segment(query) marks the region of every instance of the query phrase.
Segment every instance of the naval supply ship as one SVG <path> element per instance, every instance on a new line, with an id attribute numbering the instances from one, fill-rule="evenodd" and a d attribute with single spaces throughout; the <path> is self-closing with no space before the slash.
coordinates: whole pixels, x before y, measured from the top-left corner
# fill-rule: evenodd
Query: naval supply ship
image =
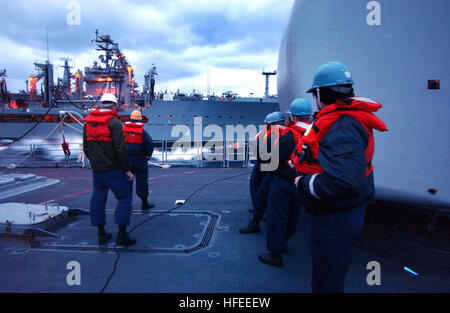
<path id="1" fill-rule="evenodd" d="M 266 78 L 266 86 L 264 98 L 240 97 L 232 91 L 225 91 L 221 96 L 211 95 L 204 96 L 194 90 L 190 95 L 179 91 L 172 95 L 161 92 L 155 95 L 155 82 L 158 74 L 154 64 L 144 77 L 145 81 L 142 92 L 138 92 L 133 68 L 117 44 L 109 35 L 101 35 L 96 30 L 94 42 L 101 54 L 93 65 L 72 74 L 68 59 L 63 59 L 64 75 L 54 83 L 53 65 L 48 62 L 35 63 L 38 73 L 30 76 L 26 83 L 26 91 L 14 94 L 7 91 L 6 82 L 6 70 L 2 71 L 0 80 L 4 87 L 0 98 L 3 103 L 0 113 L 0 137 L 3 141 L 3 161 L 0 166 L 7 166 L 22 155 L 33 155 L 16 166 L 37 166 L 36 159 L 41 166 L 46 164 L 51 166 L 63 162 L 65 166 L 79 166 L 78 158 L 82 141 L 82 119 L 96 107 L 102 95 L 106 93 L 115 94 L 121 106 L 120 113 L 123 122 L 128 121 L 132 110 L 139 109 L 143 116 L 146 130 L 150 133 L 156 144 L 155 162 L 162 163 L 168 160 L 183 162 L 192 161 L 196 154 L 195 148 L 186 148 L 184 152 L 172 154 L 172 145 L 178 141 L 193 141 L 194 132 L 179 133 L 174 131 L 175 125 L 184 125 L 189 128 L 201 127 L 200 140 L 203 145 L 215 136 L 203 136 L 203 129 L 209 125 L 217 125 L 225 135 L 227 125 L 241 125 L 245 128 L 250 125 L 255 125 L 259 128 L 268 113 L 279 110 L 277 97 L 269 94 L 269 77 L 277 73 L 262 71 Z M 248 141 L 252 136 L 247 135 L 242 144 L 236 142 L 224 143 L 225 138 L 221 139 L 213 153 L 233 148 L 239 144 L 243 150 L 248 149 Z M 67 142 L 69 152 L 58 147 L 61 141 Z"/>
<path id="2" fill-rule="evenodd" d="M 230 293 L 301 293 L 310 291 L 311 263 L 306 235 L 307 219 L 302 214 L 295 236 L 288 242 L 284 268 L 273 268 L 257 261 L 258 254 L 266 250 L 266 225 L 262 223 L 262 233 L 249 236 L 239 234 L 238 229 L 250 219 L 251 204 L 248 188 L 250 173 L 249 163 L 195 163 L 195 167 L 151 168 L 149 180 L 150 199 L 157 207 L 149 213 L 133 210 L 131 233 L 139 240 L 135 246 L 123 249 L 111 244 L 99 247 L 96 243 L 96 230 L 91 227 L 87 214 L 91 191 L 91 172 L 85 169 L 65 168 L 54 162 L 52 168 L 40 162 L 38 149 L 30 147 L 33 168 L 7 168 L 1 169 L 0 272 L 0 292 L 71 292 Z M 380 115 L 388 124 L 389 133 L 376 135 L 375 170 L 377 201 L 368 206 L 363 233 L 355 245 L 352 265 L 346 280 L 346 292 L 450 292 L 448 180 L 441 179 L 448 170 L 444 144 L 431 148 L 433 140 L 446 143 L 448 124 L 435 122 L 448 116 L 444 103 L 448 91 L 444 83 L 448 77 L 448 35 L 444 28 L 449 15 L 445 1 L 399 1 L 393 2 L 356 0 L 343 3 L 331 0 L 305 1 L 296 0 L 279 53 L 278 76 L 278 103 L 266 103 L 284 111 L 292 99 L 299 96 L 310 97 L 304 93 L 311 85 L 315 69 L 322 63 L 334 60 L 343 62 L 352 70 L 357 94 L 379 100 L 384 106 Z M 66 125 L 77 127 L 78 114 L 86 114 L 84 109 L 77 109 L 65 98 L 66 103 L 56 115 L 72 121 Z M 245 102 L 236 108 L 229 99 L 218 103 L 228 115 L 227 105 L 232 108 L 233 116 L 243 120 L 264 117 L 245 115 Z M 170 116 L 181 120 L 187 116 L 168 114 L 163 101 L 160 105 L 161 134 L 170 134 Z M 108 231 L 115 233 L 113 215 L 115 200 L 110 198 L 107 205 Z M 1 159 L 7 158 L 19 137 L 8 135 Z M 150 116 L 157 106 L 154 100 L 149 109 L 150 122 L 159 116 Z M 206 120 L 207 111 L 190 111 Z M 429 127 L 433 128 L 435 137 L 428 139 Z M 61 129 L 55 143 L 60 148 Z M 430 122 L 430 115 L 435 118 L 431 126 L 420 121 Z M 10 108 L 2 110 L 2 116 L 12 112 Z M 8 123 L 1 122 L 2 135 Z M 134 196 L 134 208 L 140 205 Z M 265 104 L 264 100 L 258 103 L 260 109 Z M 169 159 L 162 159 L 162 163 L 171 163 Z M 151 126 L 148 131 L 156 137 Z M 51 128 L 42 133 L 51 134 Z M 97 99 L 82 99 L 93 102 Z"/>

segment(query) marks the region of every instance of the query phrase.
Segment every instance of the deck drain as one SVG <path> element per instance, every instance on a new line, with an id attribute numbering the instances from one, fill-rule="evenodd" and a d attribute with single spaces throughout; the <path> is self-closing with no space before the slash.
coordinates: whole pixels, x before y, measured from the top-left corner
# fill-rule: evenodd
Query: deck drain
<path id="1" fill-rule="evenodd" d="M 229 214 L 232 212 L 228 210 L 223 210 L 222 213 L 225 214 Z"/>

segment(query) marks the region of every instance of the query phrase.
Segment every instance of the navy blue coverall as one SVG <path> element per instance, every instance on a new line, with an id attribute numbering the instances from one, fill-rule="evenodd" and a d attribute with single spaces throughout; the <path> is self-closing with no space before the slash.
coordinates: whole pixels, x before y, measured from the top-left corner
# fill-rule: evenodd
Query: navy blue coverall
<path id="1" fill-rule="evenodd" d="M 253 210 L 253 215 L 260 220 L 262 219 L 266 211 L 268 195 L 272 179 L 272 175 L 269 173 L 261 171 L 261 165 L 259 161 L 256 161 L 251 175 L 250 182 L 250 191 L 252 200 Z"/>

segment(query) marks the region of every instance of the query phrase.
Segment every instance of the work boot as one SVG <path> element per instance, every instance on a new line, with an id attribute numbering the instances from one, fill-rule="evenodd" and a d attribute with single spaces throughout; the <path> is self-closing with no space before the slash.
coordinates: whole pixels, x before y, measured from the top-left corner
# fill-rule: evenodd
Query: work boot
<path id="1" fill-rule="evenodd" d="M 105 228 L 104 230 L 104 225 L 100 225 L 99 227 L 98 225 L 98 244 L 99 246 L 103 245 L 109 241 L 112 237 L 112 234 L 106 232 Z"/>
<path id="2" fill-rule="evenodd" d="M 146 210 L 151 209 L 156 205 L 152 204 L 149 204 L 148 201 L 148 197 L 142 197 L 140 198 L 142 203 L 141 210 L 145 211 Z"/>
<path id="3" fill-rule="evenodd" d="M 154 204 L 146 202 L 143 202 L 141 208 L 142 211 L 148 210 L 154 208 L 155 206 Z"/>
<path id="4" fill-rule="evenodd" d="M 98 240 L 98 244 L 99 246 L 103 245 L 109 241 L 112 237 L 112 234 L 108 233 L 103 234 L 105 235 L 99 235 Z"/>
<path id="5" fill-rule="evenodd" d="M 271 253 L 263 253 L 259 255 L 259 260 L 263 263 L 271 265 L 277 267 L 283 267 L 284 265 L 283 260 L 281 255 L 275 255 Z"/>
<path id="6" fill-rule="evenodd" d="M 119 225 L 119 231 L 117 235 L 116 244 L 118 246 L 127 247 L 133 245 L 137 242 L 137 240 L 133 238 L 130 238 L 129 235 L 126 230 L 126 227 Z"/>
<path id="7" fill-rule="evenodd" d="M 239 230 L 239 232 L 243 234 L 258 233 L 261 231 L 259 224 L 259 220 L 254 218 L 247 224 L 247 225 Z"/>

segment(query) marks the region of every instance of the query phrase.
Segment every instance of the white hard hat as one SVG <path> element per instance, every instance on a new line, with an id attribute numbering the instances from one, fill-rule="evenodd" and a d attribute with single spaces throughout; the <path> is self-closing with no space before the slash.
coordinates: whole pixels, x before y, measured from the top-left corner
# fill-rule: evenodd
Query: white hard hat
<path id="1" fill-rule="evenodd" d="M 102 96 L 101 100 L 101 104 L 105 106 L 111 106 L 117 104 L 117 99 L 115 95 L 110 93 L 106 93 Z M 109 103 L 104 103 L 104 102 L 108 102 Z"/>

